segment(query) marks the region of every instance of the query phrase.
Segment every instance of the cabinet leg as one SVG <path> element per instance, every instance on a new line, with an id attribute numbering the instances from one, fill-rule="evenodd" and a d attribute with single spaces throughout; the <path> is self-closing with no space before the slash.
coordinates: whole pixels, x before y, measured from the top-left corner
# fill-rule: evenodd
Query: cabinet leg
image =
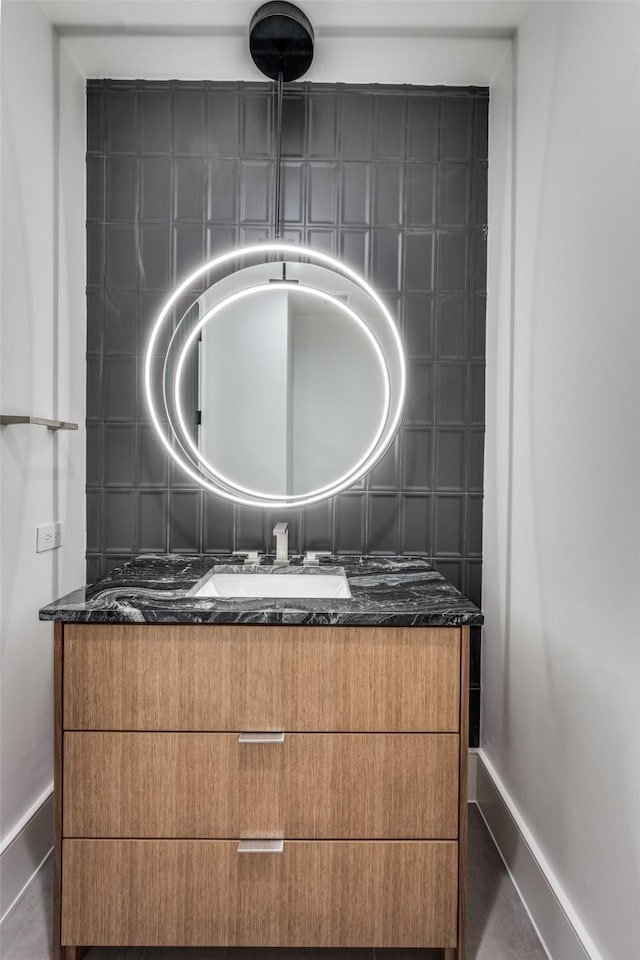
<path id="1" fill-rule="evenodd" d="M 61 946 L 61 955 L 60 960 L 82 960 L 82 959 L 89 948 L 85 946 Z"/>
<path id="2" fill-rule="evenodd" d="M 443 960 L 459 960 L 457 948 L 445 948 L 443 951 Z"/>

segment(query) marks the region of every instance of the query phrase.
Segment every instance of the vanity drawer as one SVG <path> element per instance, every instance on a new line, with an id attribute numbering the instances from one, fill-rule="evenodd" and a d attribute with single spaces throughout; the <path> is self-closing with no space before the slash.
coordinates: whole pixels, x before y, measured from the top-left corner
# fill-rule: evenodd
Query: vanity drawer
<path id="1" fill-rule="evenodd" d="M 459 735 L 452 734 L 287 734 L 283 742 L 239 742 L 238 734 L 184 733 L 67 732 L 64 736 L 64 835 L 73 837 L 192 838 L 283 837 L 316 839 L 387 838 L 456 839 L 458 828 Z"/>
<path id="2" fill-rule="evenodd" d="M 63 849 L 62 943 L 75 945 L 274 946 L 336 947 L 341 946 L 450 947 L 457 943 L 457 843 L 433 841 L 285 841 L 281 853 L 239 853 L 237 841 L 171 840 L 64 840 Z"/>
<path id="3" fill-rule="evenodd" d="M 429 732 L 457 732 L 459 728 L 460 628 L 243 626 L 77 625 L 65 626 L 64 675 L 64 727 L 73 729 L 229 731 L 238 730 Z"/>

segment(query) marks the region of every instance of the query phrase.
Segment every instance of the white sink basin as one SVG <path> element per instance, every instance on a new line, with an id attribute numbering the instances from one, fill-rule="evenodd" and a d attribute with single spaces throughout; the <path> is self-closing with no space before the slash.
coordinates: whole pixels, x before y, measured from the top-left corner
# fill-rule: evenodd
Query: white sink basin
<path id="1" fill-rule="evenodd" d="M 351 594 L 346 576 L 341 568 L 334 568 L 331 573 L 299 573 L 287 570 L 278 570 L 274 572 L 273 568 L 258 568 L 253 572 L 248 572 L 245 568 L 241 568 L 241 572 L 228 572 L 214 573 L 191 595 L 195 597 L 244 598 L 350 598 Z"/>

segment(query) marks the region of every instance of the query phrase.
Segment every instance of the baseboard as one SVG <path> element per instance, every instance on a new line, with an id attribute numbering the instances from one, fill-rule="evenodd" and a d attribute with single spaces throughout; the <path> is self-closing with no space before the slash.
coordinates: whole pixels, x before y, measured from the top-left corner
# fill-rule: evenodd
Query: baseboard
<path id="1" fill-rule="evenodd" d="M 468 792 L 467 794 L 469 803 L 477 803 L 477 778 L 478 756 L 477 749 L 470 749 L 468 755 Z"/>
<path id="2" fill-rule="evenodd" d="M 546 951 L 551 960 L 603 960 L 566 895 L 490 761 L 482 749 L 477 752 L 477 803 L 483 818 Z"/>
<path id="3" fill-rule="evenodd" d="M 51 852 L 53 840 L 53 800 L 52 791 L 49 787 L 23 820 L 6 840 L 0 856 L 0 925 L 3 922 L 26 888 L 32 881 Z"/>

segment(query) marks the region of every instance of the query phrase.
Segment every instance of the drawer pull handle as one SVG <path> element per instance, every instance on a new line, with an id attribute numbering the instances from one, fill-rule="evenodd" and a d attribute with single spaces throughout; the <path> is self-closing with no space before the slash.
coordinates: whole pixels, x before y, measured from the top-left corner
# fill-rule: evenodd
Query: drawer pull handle
<path id="1" fill-rule="evenodd" d="M 250 839 L 252 840 L 239 840 L 237 853 L 282 853 L 284 848 L 284 840 L 281 839 L 271 840 Z"/>
<path id="2" fill-rule="evenodd" d="M 285 739 L 285 731 L 277 731 L 275 732 L 243 732 L 239 734 L 238 741 L 240 743 L 283 743 Z"/>

